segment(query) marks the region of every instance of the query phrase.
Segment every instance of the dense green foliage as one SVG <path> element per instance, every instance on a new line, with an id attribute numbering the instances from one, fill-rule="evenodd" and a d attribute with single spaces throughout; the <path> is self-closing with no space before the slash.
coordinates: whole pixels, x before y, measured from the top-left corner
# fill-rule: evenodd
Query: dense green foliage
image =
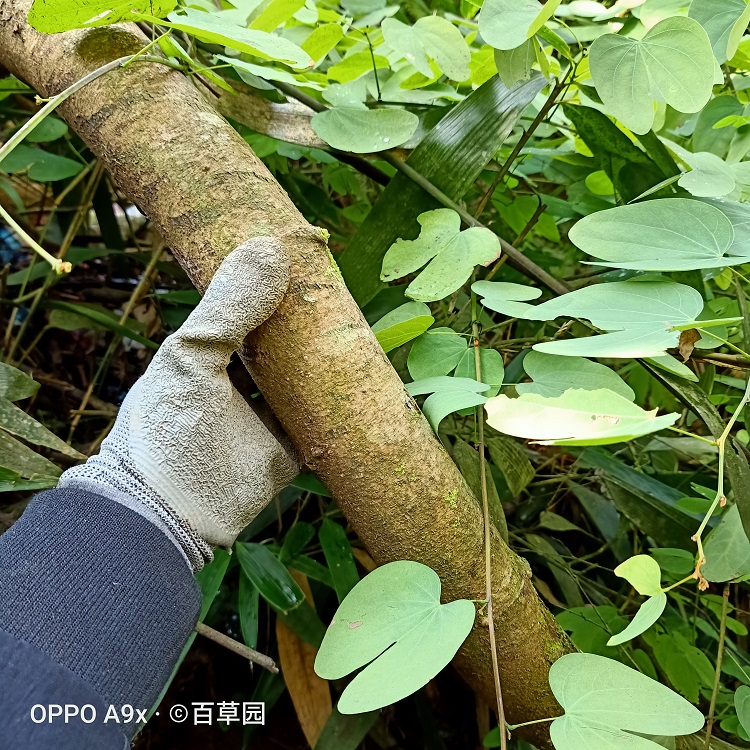
<path id="1" fill-rule="evenodd" d="M 714 732 L 737 744 L 750 741 L 750 654 L 747 649 L 750 493 L 747 371 L 750 366 L 750 203 L 750 38 L 745 38 L 750 8 L 743 0 L 707 0 L 527 1 L 413 0 L 390 6 L 383 0 L 237 0 L 118 4 L 100 0 L 35 0 L 28 21 L 45 34 L 132 19 L 148 26 L 154 37 L 143 57 L 159 49 L 173 65 L 227 96 L 255 96 L 280 104 L 296 99 L 312 107 L 300 123 L 299 146 L 234 123 L 311 222 L 328 228 L 345 280 L 388 356 L 472 487 L 482 496 L 480 464 L 487 467 L 488 515 L 512 546 L 531 561 L 538 588 L 584 655 L 563 658 L 551 672 L 551 686 L 567 713 L 551 725 L 557 750 L 596 745 L 603 730 L 611 747 L 655 747 L 630 733 L 672 736 L 699 730 L 705 713 Z M 139 249 L 149 230 L 118 226 L 102 172 L 61 120 L 47 114 L 26 136 L 0 150 L 3 216 L 30 242 L 57 248 L 77 269 L 62 279 L 38 262 L 3 277 L 9 309 L 4 353 L 7 363 L 73 372 L 71 341 L 86 330 L 100 364 L 79 383 L 88 394 L 117 380 L 108 367 L 123 358 L 122 340 L 144 352 L 182 320 L 195 301 L 176 265 Z M 439 606 L 439 583 L 433 574 L 389 567 L 360 584 L 349 537 L 323 487 L 310 476 L 282 496 L 283 525 L 270 541 L 265 535 L 278 510 L 272 506 L 246 532 L 230 567 L 222 556 L 203 573 L 208 604 L 222 585 L 214 607 L 202 613 L 256 647 L 268 606 L 305 642 L 319 646 L 325 629 L 320 617 L 347 596 L 340 615 L 390 590 L 408 614 L 420 575 L 434 590 L 414 632 L 389 623 L 369 644 L 357 628 L 334 633 L 319 654 L 320 674 L 337 679 L 372 661 L 343 694 L 342 713 L 377 708 L 419 689 L 452 657 L 469 625 L 460 620 L 447 642 L 437 646 L 436 633 L 452 605 Z M 33 381 L 4 365 L 0 372 L 0 488 L 23 492 L 53 485 L 59 468 L 26 444 L 78 455 L 12 402 L 35 396 Z M 71 282 L 105 272 L 107 278 L 140 276 L 156 288 L 147 324 L 90 299 Z M 9 77 L 0 82 L 0 103 L 8 136 L 28 120 L 24 84 Z M 76 445 L 88 454 L 99 443 L 103 414 L 91 414 Z M 635 697 L 630 706 L 603 705 L 594 687 L 603 681 Z M 290 566 L 316 583 L 317 612 L 287 570 Z M 52 337 L 68 349 L 63 368 L 38 346 Z M 368 713 L 350 737 L 353 749 L 379 719 Z M 27 410 L 51 426 L 66 415 L 34 406 Z M 281 690 L 258 680 L 254 694 L 273 703 Z M 90 203 L 100 230 L 93 241 L 83 229 Z M 423 635 L 426 652 L 401 657 Z M 32 204 L 39 210 L 40 233 L 25 213 Z M 55 196 L 52 210 L 37 198 L 48 190 Z M 352 721 L 335 712 L 329 722 Z"/>

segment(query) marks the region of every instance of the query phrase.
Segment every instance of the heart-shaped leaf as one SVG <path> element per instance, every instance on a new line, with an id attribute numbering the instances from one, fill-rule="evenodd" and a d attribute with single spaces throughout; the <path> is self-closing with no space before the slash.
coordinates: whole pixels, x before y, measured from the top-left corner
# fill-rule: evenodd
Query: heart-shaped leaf
<path id="1" fill-rule="evenodd" d="M 426 332 L 415 341 L 410 350 L 407 362 L 407 367 L 411 376 L 415 381 L 426 378 L 447 375 L 455 369 L 468 347 L 467 340 L 450 328 L 440 327 Z"/>
<path id="2" fill-rule="evenodd" d="M 472 286 L 472 290 L 482 298 L 482 305 L 492 310 L 511 317 L 522 317 L 532 308 L 526 301 L 537 299 L 543 292 L 539 289 L 525 285 L 507 282 L 477 281 Z"/>
<path id="3" fill-rule="evenodd" d="M 444 417 L 451 413 L 462 409 L 480 405 L 485 403 L 487 399 L 482 393 L 489 390 L 490 386 L 472 379 L 459 377 L 438 376 L 424 379 L 410 383 L 405 386 L 410 395 L 415 396 L 431 393 L 422 406 L 422 411 L 436 433 L 440 423 Z"/>
<path id="4" fill-rule="evenodd" d="M 440 603 L 441 584 L 437 574 L 425 565 L 409 561 L 396 561 L 378 568 L 356 585 L 343 601 L 326 633 L 315 661 L 315 672 L 324 679 L 339 679 L 366 665 L 347 687 L 339 700 L 338 709 L 343 714 L 360 713 L 377 709 L 402 699 L 422 687 L 448 664 L 470 632 L 475 619 L 475 607 L 469 600 L 457 600 L 444 605 Z"/>
<path id="5" fill-rule="evenodd" d="M 556 750 L 580 750 L 584 748 L 607 748 L 611 750 L 653 750 L 660 747 L 650 740 L 630 733 L 671 736 L 691 734 L 701 729 L 704 722 L 703 715 L 693 706 L 672 690 L 641 673 L 613 660 L 594 654 L 575 653 L 563 656 L 551 667 L 549 681 L 554 695 L 565 710 L 565 715 L 553 721 L 550 731 Z"/>
<path id="6" fill-rule="evenodd" d="M 654 624 L 659 618 L 665 609 L 667 601 L 667 597 L 665 593 L 658 593 L 648 598 L 641 606 L 633 619 L 624 630 L 610 638 L 607 643 L 608 646 L 616 646 L 631 640 L 644 632 Z"/>
<path id="7" fill-rule="evenodd" d="M 406 295 L 418 301 L 426 302 L 439 300 L 455 291 L 465 283 L 477 265 L 487 265 L 501 255 L 501 249 L 498 237 L 488 229 L 473 227 L 460 232 L 461 220 L 457 213 L 449 209 L 438 209 L 419 214 L 418 221 L 422 228 L 417 240 L 397 240 L 388 250 L 383 260 L 381 275 L 381 281 L 391 281 L 415 272 L 427 263 L 426 268 L 407 286 Z"/>
<path id="8" fill-rule="evenodd" d="M 312 128 L 319 137 L 334 148 L 355 153 L 371 153 L 389 149 L 402 144 L 414 134 L 419 123 L 418 116 L 403 109 L 392 108 L 382 109 L 369 109 L 363 106 L 337 106 L 314 115 L 311 121 Z"/>
<path id="9" fill-rule="evenodd" d="M 612 34 L 605 34 L 597 38 L 590 47 L 589 56 L 591 73 L 598 93 L 606 109 L 625 125 L 639 134 L 645 134 L 651 129 L 654 119 L 654 100 L 664 101 L 681 112 L 697 112 L 710 100 L 714 79 L 714 57 L 708 34 L 696 20 L 674 15 L 654 25 L 641 40 Z"/>
<path id="10" fill-rule="evenodd" d="M 386 44 L 409 61 L 420 73 L 429 78 L 434 76 L 430 63 L 432 59 L 447 77 L 455 81 L 463 81 L 469 78 L 469 64 L 471 56 L 468 46 L 459 29 L 447 20 L 439 16 L 430 15 L 420 18 L 412 27 L 393 18 L 385 18 L 381 26 Z"/>
<path id="11" fill-rule="evenodd" d="M 546 398 L 537 394 L 525 394 L 513 399 L 503 395 L 489 399 L 486 404 L 488 424 L 502 433 L 518 437 L 536 440 L 543 444 L 566 445 L 602 445 L 624 441 L 663 429 L 674 424 L 679 415 L 674 413 L 658 417 L 655 411 L 647 412 L 615 392 L 604 389 L 593 390 L 571 389 L 557 397 Z"/>
<path id="12" fill-rule="evenodd" d="M 608 389 L 631 401 L 635 400 L 635 394 L 616 372 L 603 365 L 580 357 L 560 357 L 536 351 L 530 351 L 523 360 L 523 368 L 534 382 L 515 385 L 518 394 L 535 393 L 545 397 L 559 396 L 568 389 L 581 388 L 587 390 Z"/>
<path id="13" fill-rule="evenodd" d="M 652 596 L 661 593 L 661 570 L 659 564 L 650 556 L 641 554 L 631 557 L 616 567 L 614 571 L 617 576 L 625 579 L 642 595 Z"/>
<path id="14" fill-rule="evenodd" d="M 730 221 L 719 209 L 701 200 L 696 208 L 696 201 L 682 198 L 649 201 L 612 208 L 589 215 L 574 225 L 569 234 L 571 241 L 584 251 L 598 259 L 597 265 L 602 265 L 647 271 L 673 271 L 720 267 L 749 261 L 747 255 L 741 258 L 725 257 L 734 241 L 734 230 Z"/>
<path id="15" fill-rule="evenodd" d="M 503 384 L 504 372 L 504 364 L 502 355 L 497 350 L 479 347 L 481 375 L 481 380 L 491 387 L 483 394 L 488 397 L 496 395 Z M 455 371 L 455 376 L 461 378 L 469 378 L 477 380 L 477 374 L 474 348 L 470 347 L 465 352 L 458 364 Z"/>
<path id="16" fill-rule="evenodd" d="M 373 332 L 386 353 L 424 333 L 433 323 L 434 319 L 428 306 L 418 302 L 409 302 L 388 313 L 371 327 Z"/>

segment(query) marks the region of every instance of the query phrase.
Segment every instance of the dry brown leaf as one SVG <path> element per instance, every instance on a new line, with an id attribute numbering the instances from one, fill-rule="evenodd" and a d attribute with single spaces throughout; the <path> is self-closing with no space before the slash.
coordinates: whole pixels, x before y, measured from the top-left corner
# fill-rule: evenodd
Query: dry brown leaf
<path id="1" fill-rule="evenodd" d="M 689 330 L 682 331 L 679 339 L 678 348 L 684 363 L 689 359 L 694 349 L 696 342 L 701 339 L 701 335 L 697 329 L 687 329 Z"/>
<path id="2" fill-rule="evenodd" d="M 314 647 L 301 639 L 289 629 L 281 619 L 276 619 L 276 630 L 279 652 L 279 664 L 301 727 L 310 747 L 314 747 L 333 709 L 328 682 L 317 676 L 314 671 L 314 663 L 317 651 Z M 297 571 L 292 570 L 292 575 L 305 594 L 309 603 L 314 606 L 311 591 L 307 577 Z"/>
<path id="3" fill-rule="evenodd" d="M 364 549 L 358 548 L 352 548 L 353 555 L 363 568 L 369 573 L 376 569 L 377 565 L 370 555 Z"/>

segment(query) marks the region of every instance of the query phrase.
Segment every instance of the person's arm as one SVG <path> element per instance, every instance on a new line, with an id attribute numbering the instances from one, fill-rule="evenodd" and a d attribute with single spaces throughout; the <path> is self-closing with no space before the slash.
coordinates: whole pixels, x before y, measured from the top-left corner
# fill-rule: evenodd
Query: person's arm
<path id="1" fill-rule="evenodd" d="M 287 288 L 288 274 L 283 248 L 269 237 L 244 243 L 223 261 L 203 299 L 179 331 L 167 339 L 122 406 L 116 424 L 97 455 L 62 475 L 59 487 L 36 496 L 16 524 L 0 538 L 0 680 L 3 714 L 0 724 L 0 748 L 100 750 L 126 747 L 135 729 L 159 695 L 197 619 L 201 601 L 193 574 L 212 558 L 212 547 L 231 547 L 237 535 L 296 473 L 298 467 L 288 447 L 280 444 L 228 380 L 226 365 L 249 331 L 271 315 Z"/>

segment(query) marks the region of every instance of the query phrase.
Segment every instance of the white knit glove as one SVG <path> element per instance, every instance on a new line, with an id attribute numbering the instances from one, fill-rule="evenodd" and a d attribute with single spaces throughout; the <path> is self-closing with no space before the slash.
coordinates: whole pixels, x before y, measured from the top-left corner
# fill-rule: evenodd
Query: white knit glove
<path id="1" fill-rule="evenodd" d="M 291 449 L 278 441 L 231 383 L 226 369 L 233 352 L 241 350 L 246 335 L 273 314 L 289 284 L 288 258 L 280 241 L 263 236 L 243 243 L 223 260 L 203 298 L 178 331 L 166 339 L 145 372 L 125 398 L 112 432 L 103 442 L 99 454 L 62 474 L 59 487 L 81 487 L 124 503 L 169 530 L 196 571 L 213 558 L 211 546 L 230 547 L 240 532 L 299 471 Z"/>

